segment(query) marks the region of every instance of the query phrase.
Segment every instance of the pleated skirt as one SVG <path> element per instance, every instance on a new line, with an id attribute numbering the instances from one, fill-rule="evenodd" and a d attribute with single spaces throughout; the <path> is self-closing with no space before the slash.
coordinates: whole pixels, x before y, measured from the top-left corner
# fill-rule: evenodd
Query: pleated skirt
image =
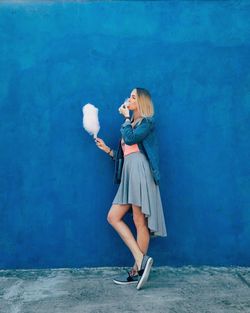
<path id="1" fill-rule="evenodd" d="M 144 153 L 140 152 L 135 152 L 124 157 L 124 161 L 121 178 L 122 179 L 112 204 L 133 204 L 141 207 L 141 210 L 147 219 L 151 237 L 163 236 L 162 237 L 167 236 L 166 226 L 165 221 L 162 204 L 159 186 L 155 182 L 150 169 L 149 163 Z"/>

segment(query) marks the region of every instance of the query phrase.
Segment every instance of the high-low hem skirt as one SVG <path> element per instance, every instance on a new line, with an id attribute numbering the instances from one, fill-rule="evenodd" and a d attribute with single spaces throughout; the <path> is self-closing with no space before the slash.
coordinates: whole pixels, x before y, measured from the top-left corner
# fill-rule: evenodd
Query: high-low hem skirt
<path id="1" fill-rule="evenodd" d="M 155 182 L 150 169 L 149 163 L 145 155 L 141 152 L 135 152 L 124 157 L 124 162 L 122 172 L 120 185 L 113 201 L 113 204 L 133 204 L 141 207 L 141 210 L 147 219 L 151 237 L 161 236 L 163 237 L 167 236 L 166 226 L 164 216 L 159 186 Z"/>

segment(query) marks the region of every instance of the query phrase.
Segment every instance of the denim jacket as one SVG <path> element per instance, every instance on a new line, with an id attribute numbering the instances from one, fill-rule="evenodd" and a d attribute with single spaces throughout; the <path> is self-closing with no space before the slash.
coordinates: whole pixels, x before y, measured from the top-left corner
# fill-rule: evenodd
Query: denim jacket
<path id="1" fill-rule="evenodd" d="M 154 117 L 145 117 L 138 123 L 132 128 L 131 121 L 127 120 L 122 124 L 120 129 L 124 142 L 128 145 L 138 144 L 139 149 L 144 152 L 149 162 L 150 168 L 155 182 L 158 186 L 160 179 L 159 162 L 159 158 L 158 145 L 156 136 L 155 131 L 155 124 Z M 114 183 L 120 183 L 121 174 L 124 160 L 123 152 L 120 140 L 119 142 L 117 150 L 113 150 L 113 159 L 115 163 Z"/>

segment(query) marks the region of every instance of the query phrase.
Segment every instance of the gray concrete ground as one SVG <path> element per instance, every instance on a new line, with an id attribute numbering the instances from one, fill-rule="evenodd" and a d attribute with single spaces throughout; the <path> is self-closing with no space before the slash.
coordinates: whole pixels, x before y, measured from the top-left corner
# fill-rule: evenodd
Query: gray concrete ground
<path id="1" fill-rule="evenodd" d="M 112 282 L 112 278 L 127 270 L 129 268 L 92 268 L 70 269 L 22 270 L 0 270 L 0 313 L 81 313 L 85 312 L 96 313 L 120 313 L 138 312 L 181 313 L 219 313 L 223 312 L 230 313 L 241 313 L 250 312 L 250 268 L 236 267 L 188 267 L 179 268 L 167 267 L 153 267 L 148 281 L 142 290 L 137 291 L 135 285 L 124 286 L 116 285 Z"/>

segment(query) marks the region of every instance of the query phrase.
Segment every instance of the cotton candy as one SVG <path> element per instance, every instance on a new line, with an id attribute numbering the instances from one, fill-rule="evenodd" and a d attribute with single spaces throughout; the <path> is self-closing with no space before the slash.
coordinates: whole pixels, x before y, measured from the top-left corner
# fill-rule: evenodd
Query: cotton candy
<path id="1" fill-rule="evenodd" d="M 82 107 L 83 117 L 83 127 L 89 134 L 94 136 L 94 138 L 97 138 L 97 135 L 100 129 L 100 127 L 98 117 L 98 108 L 97 108 L 93 105 L 89 103 Z"/>

